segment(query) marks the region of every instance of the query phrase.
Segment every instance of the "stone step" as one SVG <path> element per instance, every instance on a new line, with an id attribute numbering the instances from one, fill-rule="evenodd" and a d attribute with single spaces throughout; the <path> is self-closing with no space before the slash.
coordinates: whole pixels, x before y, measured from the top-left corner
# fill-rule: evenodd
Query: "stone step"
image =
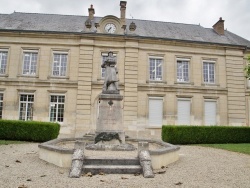
<path id="1" fill-rule="evenodd" d="M 93 174 L 99 174 L 100 172 L 108 174 L 140 174 L 142 173 L 142 169 L 140 165 L 83 165 L 82 172 L 82 173 L 86 173 L 91 172 Z"/>
<path id="2" fill-rule="evenodd" d="M 84 160 L 84 164 L 87 165 L 140 165 L 139 159 L 138 157 L 130 158 L 118 158 L 102 157 L 85 157 Z"/>

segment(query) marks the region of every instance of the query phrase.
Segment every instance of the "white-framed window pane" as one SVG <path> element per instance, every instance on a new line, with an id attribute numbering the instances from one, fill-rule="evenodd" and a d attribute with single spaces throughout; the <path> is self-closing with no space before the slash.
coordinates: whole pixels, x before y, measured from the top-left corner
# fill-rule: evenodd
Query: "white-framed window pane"
<path id="1" fill-rule="evenodd" d="M 19 108 L 19 120 L 23 120 L 25 121 L 29 120 L 33 120 L 33 111 L 34 95 L 32 94 L 22 94 L 20 95 Z"/>
<path id="2" fill-rule="evenodd" d="M 0 119 L 2 119 L 3 103 L 3 93 L 0 93 Z"/>
<path id="3" fill-rule="evenodd" d="M 63 54 L 55 53 L 54 56 L 53 62 L 52 75 L 55 76 L 66 76 L 67 66 L 67 64 L 68 54 Z"/>
<path id="4" fill-rule="evenodd" d="M 149 79 L 152 80 L 161 81 L 162 79 L 162 61 L 163 61 L 162 59 L 158 59 L 150 58 L 149 61 Z"/>
<path id="5" fill-rule="evenodd" d="M 8 53 L 7 51 L 0 51 L 0 74 L 5 74 L 6 72 L 7 61 Z"/>
<path id="6" fill-rule="evenodd" d="M 21 74 L 28 75 L 34 75 L 36 74 L 37 62 L 38 53 L 36 52 L 24 52 L 23 65 L 23 73 Z"/>
<path id="7" fill-rule="evenodd" d="M 189 80 L 189 62 L 187 61 L 182 61 L 178 60 L 177 63 L 177 81 L 180 82 L 188 82 Z"/>
<path id="8" fill-rule="evenodd" d="M 215 83 L 215 63 L 211 62 L 203 62 L 203 72 L 204 82 L 207 83 Z"/>
<path id="9" fill-rule="evenodd" d="M 63 122 L 64 118 L 64 108 L 65 96 L 61 95 L 51 95 L 50 98 L 50 121 L 53 122 Z"/>

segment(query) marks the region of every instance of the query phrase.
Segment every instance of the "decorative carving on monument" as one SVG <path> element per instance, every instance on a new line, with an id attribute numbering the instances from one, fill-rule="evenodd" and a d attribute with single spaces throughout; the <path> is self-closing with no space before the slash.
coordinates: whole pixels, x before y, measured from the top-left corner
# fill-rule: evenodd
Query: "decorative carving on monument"
<path id="1" fill-rule="evenodd" d="M 97 143 L 101 141 L 110 141 L 114 139 L 119 140 L 120 143 L 122 143 L 122 141 L 119 136 L 119 134 L 115 132 L 113 133 L 101 132 L 103 133 L 98 134 L 95 138 L 95 143 Z"/>

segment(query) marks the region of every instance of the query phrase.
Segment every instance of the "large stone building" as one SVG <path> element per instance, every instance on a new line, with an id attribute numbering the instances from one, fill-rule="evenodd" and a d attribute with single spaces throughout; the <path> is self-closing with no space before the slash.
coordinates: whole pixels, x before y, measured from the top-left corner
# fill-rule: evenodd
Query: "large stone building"
<path id="1" fill-rule="evenodd" d="M 127 134 L 140 137 L 151 136 L 159 136 L 162 124 L 179 125 L 226 125 L 249 126 L 249 115 L 250 91 L 243 70 L 246 63 L 246 58 L 250 53 L 250 42 L 224 29 L 224 20 L 220 19 L 212 28 L 205 28 L 199 25 L 129 19 L 125 17 L 126 1 L 120 1 L 120 8 L 121 13 L 120 18 L 115 16 L 95 17 L 95 12 L 92 5 L 88 10 L 90 16 L 79 16 L 25 13 L 15 12 L 11 14 L 0 14 L 0 116 L 4 119 L 47 121 L 60 122 L 61 126 L 61 136 L 79 136 L 95 130 L 96 122 L 98 115 L 98 96 L 102 90 L 104 70 L 100 67 L 110 49 L 116 55 L 119 74 L 119 84 L 121 93 L 124 97 L 123 104 L 123 122 Z"/>

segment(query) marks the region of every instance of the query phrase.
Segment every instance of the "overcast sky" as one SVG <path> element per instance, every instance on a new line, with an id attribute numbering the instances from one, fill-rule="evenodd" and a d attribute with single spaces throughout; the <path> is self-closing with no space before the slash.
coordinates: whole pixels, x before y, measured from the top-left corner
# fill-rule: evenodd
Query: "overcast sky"
<path id="1" fill-rule="evenodd" d="M 213 24 L 217 22 L 221 16 L 225 21 L 225 29 L 226 29 L 250 41 L 250 0 L 127 0 L 127 4 L 126 17 L 129 18 L 160 21 L 181 23 L 194 24 L 199 24 L 206 28 L 212 28 Z M 78 15 L 88 15 L 88 9 L 92 3 L 95 10 L 95 16 L 99 16 L 102 17 L 108 15 L 114 15 L 120 18 L 120 0 L 0 0 L 0 13 L 5 13 L 9 14 L 15 11 L 18 12 L 43 13 L 57 14 Z"/>

